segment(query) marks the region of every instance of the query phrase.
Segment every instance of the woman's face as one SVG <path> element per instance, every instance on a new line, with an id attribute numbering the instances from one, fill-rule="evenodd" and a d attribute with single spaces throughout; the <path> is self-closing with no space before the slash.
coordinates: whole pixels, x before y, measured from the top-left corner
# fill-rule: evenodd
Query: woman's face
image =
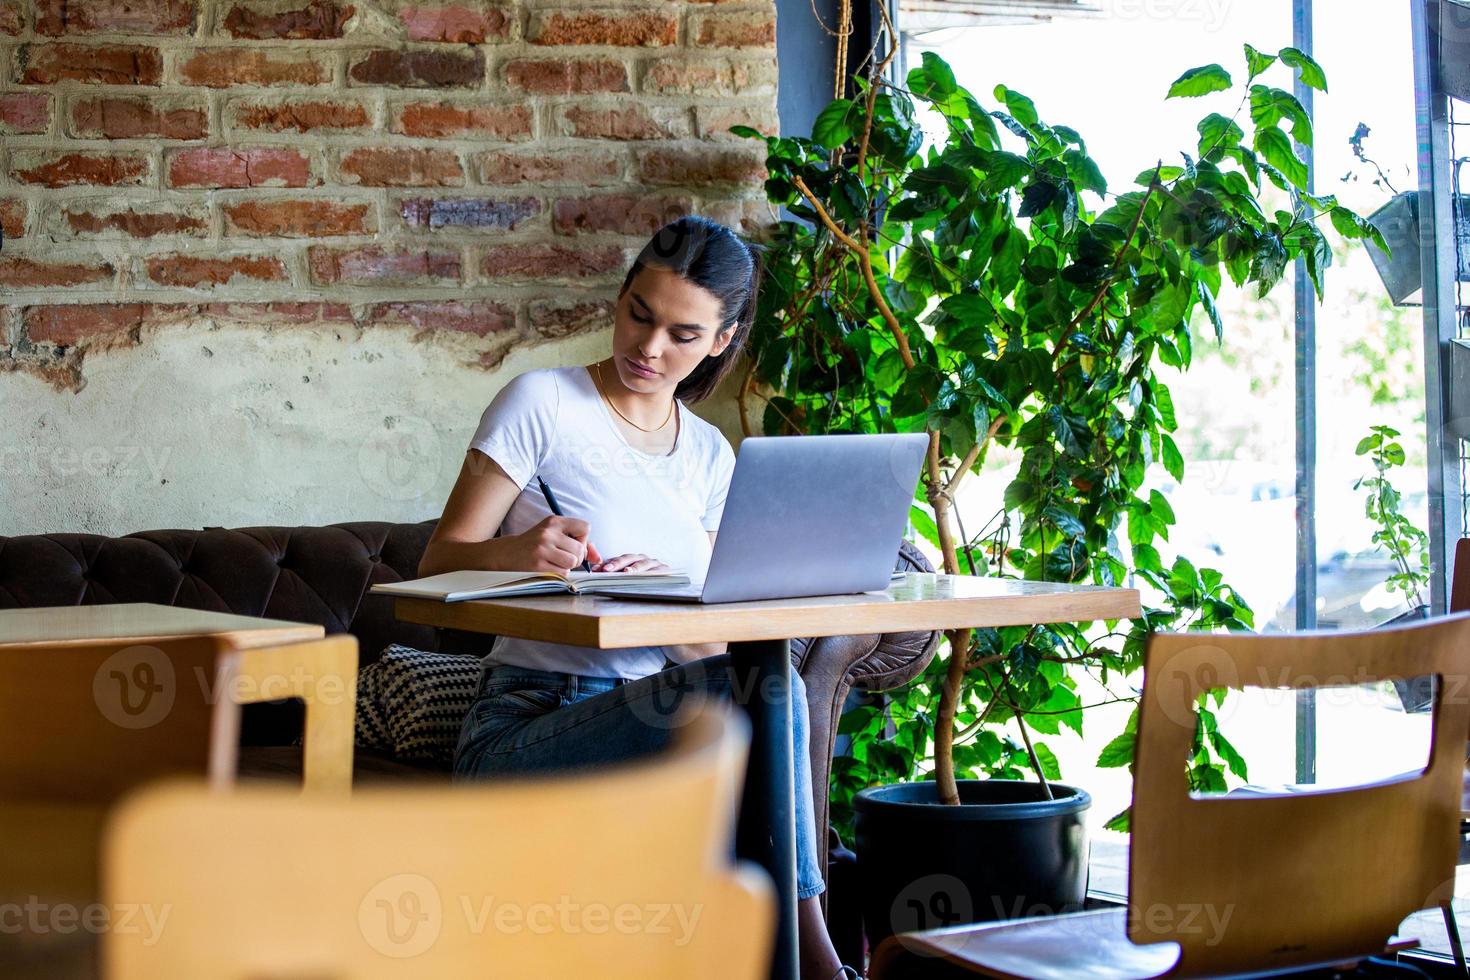
<path id="1" fill-rule="evenodd" d="M 662 266 L 644 266 L 616 302 L 612 355 L 623 386 L 638 392 L 650 393 L 674 388 L 708 356 L 719 356 L 733 335 L 734 326 L 717 336 L 721 321 L 721 303 L 714 294 Z"/>

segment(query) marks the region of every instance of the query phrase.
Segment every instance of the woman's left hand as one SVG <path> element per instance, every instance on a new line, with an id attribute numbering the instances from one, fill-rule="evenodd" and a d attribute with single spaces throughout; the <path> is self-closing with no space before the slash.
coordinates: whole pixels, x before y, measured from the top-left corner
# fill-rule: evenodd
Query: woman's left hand
<path id="1" fill-rule="evenodd" d="M 653 572 L 670 570 L 670 566 L 666 563 L 640 553 L 619 555 L 591 565 L 592 571 L 601 572 L 627 571 L 634 572 Z"/>

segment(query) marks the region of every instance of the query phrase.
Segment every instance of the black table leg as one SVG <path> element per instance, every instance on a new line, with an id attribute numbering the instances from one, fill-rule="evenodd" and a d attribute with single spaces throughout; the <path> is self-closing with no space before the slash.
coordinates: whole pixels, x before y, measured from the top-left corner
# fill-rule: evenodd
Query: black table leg
<path id="1" fill-rule="evenodd" d="M 799 972 L 791 695 L 789 640 L 770 640 L 729 643 L 735 700 L 746 707 L 751 723 L 752 734 L 736 846 L 737 854 L 764 866 L 775 881 L 778 915 L 770 978 L 774 980 L 797 980 Z"/>

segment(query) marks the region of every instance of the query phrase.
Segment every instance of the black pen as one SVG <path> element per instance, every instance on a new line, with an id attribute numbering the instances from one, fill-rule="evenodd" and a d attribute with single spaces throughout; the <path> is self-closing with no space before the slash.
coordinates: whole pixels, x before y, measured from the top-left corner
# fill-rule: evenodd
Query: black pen
<path id="1" fill-rule="evenodd" d="M 558 504 L 550 488 L 543 479 L 538 476 L 537 481 L 549 507 L 553 514 L 557 516 L 565 516 Z M 591 569 L 585 556 L 580 569 L 589 573 Z"/>

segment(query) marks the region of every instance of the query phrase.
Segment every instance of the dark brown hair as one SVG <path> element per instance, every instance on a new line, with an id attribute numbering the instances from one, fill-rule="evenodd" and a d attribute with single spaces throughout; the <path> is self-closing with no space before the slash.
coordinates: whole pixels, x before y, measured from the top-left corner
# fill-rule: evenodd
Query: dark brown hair
<path id="1" fill-rule="evenodd" d="M 676 387 L 675 396 L 686 403 L 696 403 L 710 396 L 733 367 L 748 338 L 755 316 L 762 273 L 762 247 L 743 240 L 726 226 L 701 216 L 685 216 L 672 221 L 655 233 L 632 264 L 618 293 L 620 299 L 641 270 L 650 265 L 664 267 L 715 295 L 720 302 L 722 314 L 718 335 L 732 328 L 736 332 L 720 355 L 706 357 Z"/>

